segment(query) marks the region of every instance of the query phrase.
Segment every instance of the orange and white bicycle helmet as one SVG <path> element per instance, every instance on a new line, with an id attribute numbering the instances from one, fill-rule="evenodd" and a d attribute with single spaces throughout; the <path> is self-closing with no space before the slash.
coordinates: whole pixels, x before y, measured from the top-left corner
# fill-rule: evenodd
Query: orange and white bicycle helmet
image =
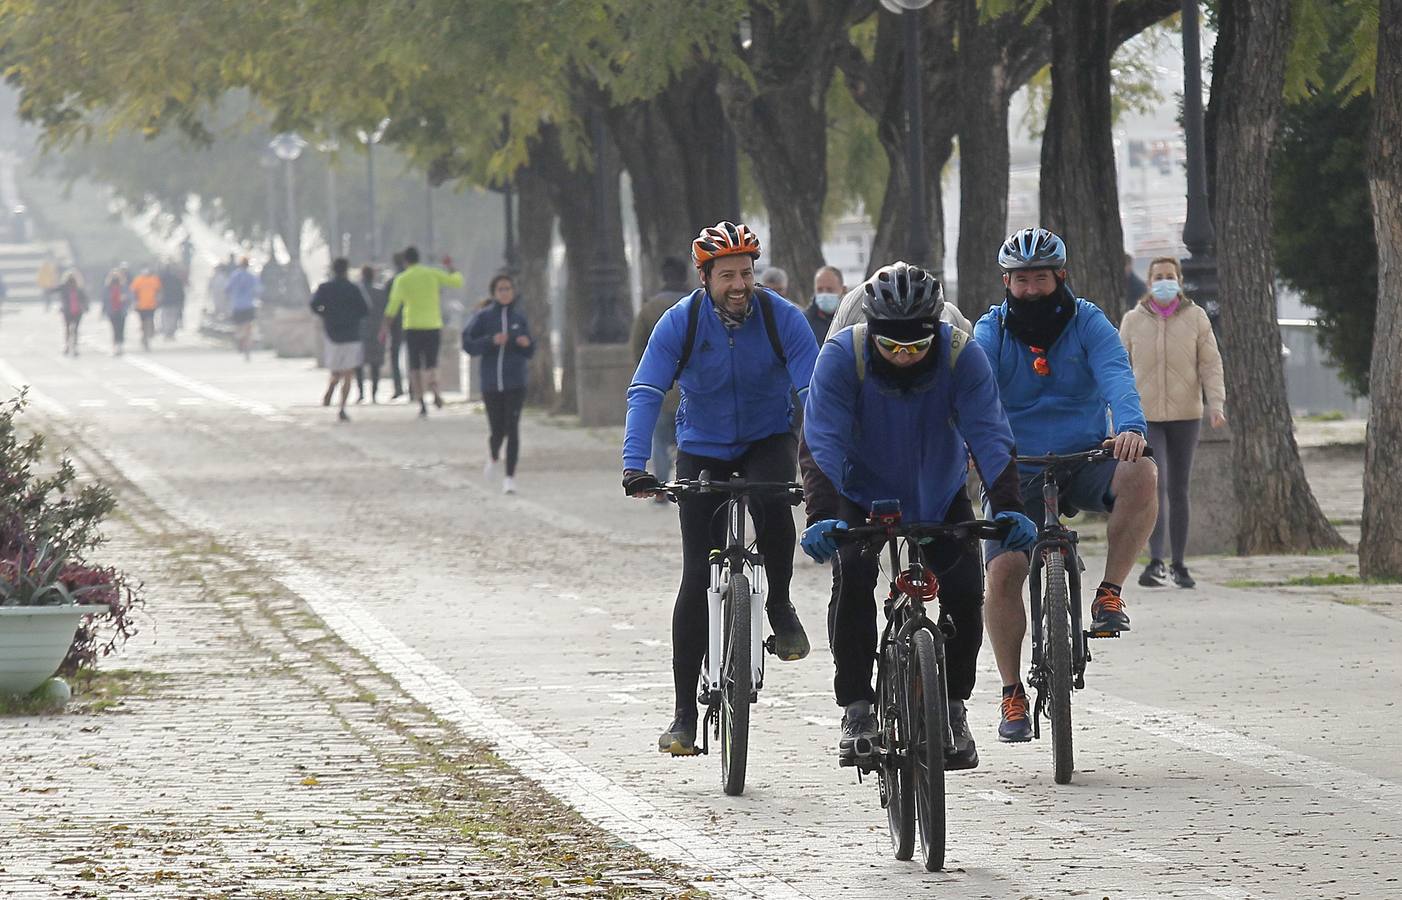
<path id="1" fill-rule="evenodd" d="M 738 255 L 747 255 L 757 259 L 760 253 L 760 243 L 753 231 L 746 225 L 722 221 L 715 225 L 702 229 L 692 245 L 692 260 L 698 270 L 711 261 L 725 256 Z"/>

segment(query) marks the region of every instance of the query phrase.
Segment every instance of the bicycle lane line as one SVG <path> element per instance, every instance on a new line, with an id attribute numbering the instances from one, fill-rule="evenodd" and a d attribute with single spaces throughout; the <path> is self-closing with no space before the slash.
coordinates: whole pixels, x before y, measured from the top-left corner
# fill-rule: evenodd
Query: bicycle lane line
<path id="1" fill-rule="evenodd" d="M 709 837 L 658 810 L 655 806 L 505 717 L 390 632 L 354 600 L 307 567 L 244 536 L 246 553 L 273 569 L 275 578 L 303 599 L 336 634 L 436 714 L 458 726 L 468 737 L 489 743 L 503 760 L 579 811 L 586 819 L 647 853 L 681 866 L 698 888 L 725 897 L 806 898 L 810 896 L 778 877 L 753 865 Z M 89 445 L 87 451 L 104 458 L 166 514 L 191 529 L 220 534 L 219 524 L 189 503 L 161 477 L 124 450 L 107 443 L 99 449 Z M 30 386 L 35 405 L 55 418 L 73 422 L 68 409 L 45 393 Z M 14 367 L 0 359 L 0 377 L 16 386 L 29 383 Z"/>
<path id="2" fill-rule="evenodd" d="M 1304 754 L 1279 748 L 1261 741 L 1206 723 L 1190 715 L 1121 698 L 1096 689 L 1081 692 L 1085 697 L 1087 710 L 1196 751 L 1212 754 L 1320 792 L 1335 795 L 1354 803 L 1375 807 L 1395 816 L 1402 816 L 1402 785 Z"/>

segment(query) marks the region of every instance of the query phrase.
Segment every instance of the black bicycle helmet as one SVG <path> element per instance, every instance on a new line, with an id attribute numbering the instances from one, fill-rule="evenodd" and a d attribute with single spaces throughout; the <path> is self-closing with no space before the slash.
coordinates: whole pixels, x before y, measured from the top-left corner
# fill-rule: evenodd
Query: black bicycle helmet
<path id="1" fill-rule="evenodd" d="M 1059 270 L 1066 267 L 1067 255 L 1065 244 L 1059 236 L 1043 227 L 1021 229 L 1012 234 L 1003 242 L 998 255 L 999 266 L 1005 272 L 1028 269 L 1049 268 Z"/>
<path id="2" fill-rule="evenodd" d="M 900 320 L 937 319 L 944 303 L 943 289 L 939 281 L 922 268 L 899 261 L 878 269 L 864 284 L 863 312 L 869 320 Z"/>

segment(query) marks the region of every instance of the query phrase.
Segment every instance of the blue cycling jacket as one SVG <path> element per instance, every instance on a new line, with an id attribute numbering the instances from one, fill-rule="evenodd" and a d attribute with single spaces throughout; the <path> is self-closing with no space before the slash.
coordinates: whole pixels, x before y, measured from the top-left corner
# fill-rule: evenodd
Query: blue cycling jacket
<path id="1" fill-rule="evenodd" d="M 627 393 L 628 408 L 623 451 L 624 469 L 645 470 L 652 448 L 652 436 L 666 392 L 671 388 L 683 347 L 690 304 L 702 303 L 690 360 L 677 380 L 681 398 L 676 417 L 677 448 L 690 454 L 726 460 L 737 459 L 756 441 L 791 429 L 792 391 L 797 391 L 801 403 L 807 393 L 818 348 L 811 329 L 800 310 L 773 292 L 757 286 L 769 296 L 779 340 L 787 361 L 787 371 L 777 357 L 757 308 L 739 328 L 729 329 L 720 321 L 708 292 L 701 287 L 668 309 L 655 326 Z"/>
<path id="2" fill-rule="evenodd" d="M 1005 327 L 1006 302 L 993 307 L 975 325 L 974 338 L 991 363 L 1006 414 L 1020 452 L 1025 455 L 1078 452 L 1094 448 L 1114 433 L 1129 431 L 1148 433 L 1129 359 L 1116 329 L 1096 305 L 1077 297 L 1075 314 L 1048 352 L 1049 375 L 1040 375 L 1033 369 L 1034 354 Z"/>
<path id="3" fill-rule="evenodd" d="M 899 499 L 905 522 L 943 522 L 951 504 L 966 483 L 968 453 L 972 453 L 979 471 L 988 484 L 1009 471 L 1015 454 L 1013 435 L 999 402 L 997 387 L 987 359 L 977 344 L 967 344 L 950 369 L 948 358 L 952 326 L 943 322 L 931 350 L 940 356 L 906 391 L 882 379 L 872 369 L 873 348 L 868 347 L 865 359 L 866 376 L 858 380 L 851 326 L 828 338 L 819 354 L 804 412 L 804 437 L 808 454 L 837 491 L 866 511 L 874 500 Z M 1019 509 L 1015 477 L 1008 508 Z"/>

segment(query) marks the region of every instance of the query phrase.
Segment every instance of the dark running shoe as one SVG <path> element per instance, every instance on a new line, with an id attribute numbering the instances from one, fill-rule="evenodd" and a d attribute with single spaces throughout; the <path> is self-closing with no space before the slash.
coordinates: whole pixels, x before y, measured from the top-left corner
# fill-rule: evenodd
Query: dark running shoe
<path id="1" fill-rule="evenodd" d="M 839 757 L 850 758 L 857 756 L 858 744 L 864 743 L 870 747 L 879 736 L 879 728 L 875 715 L 870 712 L 858 715 L 844 714 L 841 725 L 839 744 Z"/>
<path id="2" fill-rule="evenodd" d="M 1184 564 L 1178 563 L 1174 563 L 1171 567 L 1171 576 L 1173 581 L 1178 587 L 1188 589 L 1194 588 L 1196 583 Z"/>
<path id="3" fill-rule="evenodd" d="M 1138 580 L 1139 586 L 1150 587 L 1161 587 L 1166 586 L 1168 578 L 1167 570 L 1162 560 L 1154 559 L 1145 567 Z"/>
<path id="4" fill-rule="evenodd" d="M 1032 728 L 1029 716 L 1029 703 L 1024 687 L 1020 684 L 1004 688 L 1001 704 L 1001 719 L 998 731 L 999 742 L 1026 742 L 1031 740 Z"/>
<path id="5" fill-rule="evenodd" d="M 785 661 L 793 661 L 802 659 L 808 655 L 811 649 L 809 640 L 792 604 L 787 602 L 768 605 L 767 612 L 769 620 L 774 632 L 774 649 L 776 656 Z"/>
<path id="6" fill-rule="evenodd" d="M 966 705 L 963 700 L 949 700 L 950 725 L 954 744 L 954 752 L 947 754 L 945 760 L 945 770 L 964 770 L 977 768 L 979 760 L 974 741 L 968 727 Z"/>
<path id="7" fill-rule="evenodd" d="M 696 730 L 696 721 L 694 716 L 689 718 L 679 714 L 674 719 L 669 728 L 660 735 L 658 741 L 659 752 L 671 754 L 673 756 L 689 756 L 698 754 L 695 746 Z"/>
<path id="8" fill-rule="evenodd" d="M 1091 618 L 1090 631 L 1097 633 L 1116 633 L 1130 630 L 1130 624 L 1122 597 L 1111 590 L 1102 587 L 1097 589 L 1096 596 L 1091 606 Z"/>

